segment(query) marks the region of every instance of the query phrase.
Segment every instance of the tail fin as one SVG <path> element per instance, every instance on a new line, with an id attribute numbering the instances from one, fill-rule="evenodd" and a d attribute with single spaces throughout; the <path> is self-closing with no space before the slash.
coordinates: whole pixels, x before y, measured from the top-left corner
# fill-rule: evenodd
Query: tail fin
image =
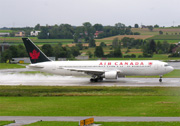
<path id="1" fill-rule="evenodd" d="M 36 46 L 29 38 L 28 38 L 22 38 L 23 41 L 29 56 L 32 64 L 42 62 L 52 61 Z"/>

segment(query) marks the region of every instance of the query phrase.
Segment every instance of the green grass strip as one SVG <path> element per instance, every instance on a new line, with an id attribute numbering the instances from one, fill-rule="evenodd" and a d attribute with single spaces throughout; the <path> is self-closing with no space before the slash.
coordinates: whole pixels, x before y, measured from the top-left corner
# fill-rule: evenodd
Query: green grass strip
<path id="1" fill-rule="evenodd" d="M 0 126 L 2 126 L 12 123 L 14 123 L 14 121 L 0 121 Z"/>
<path id="2" fill-rule="evenodd" d="M 156 116 L 163 117 L 176 117 L 180 116 L 180 100 L 179 96 L 73 96 L 75 97 L 69 96 L 64 96 L 62 97 L 0 97 L 0 102 L 1 100 L 0 106 L 1 110 L 0 112 L 0 116 L 137 116 L 158 117 Z"/>
<path id="3" fill-rule="evenodd" d="M 0 96 L 3 97 L 27 97 L 25 96 L 32 97 L 47 97 L 52 96 L 50 97 L 57 96 L 180 96 L 180 87 L 119 87 L 113 86 L 115 87 L 109 87 L 87 86 L 82 87 L 84 86 L 77 87 L 79 86 L 72 87 L 66 86 L 68 87 L 58 86 L 0 86 Z"/>
<path id="4" fill-rule="evenodd" d="M 12 64 L 4 63 L 0 63 L 0 69 L 8 69 L 21 68 L 25 68 L 25 66 L 23 66 L 16 64 Z"/>
<path id="5" fill-rule="evenodd" d="M 178 69 L 176 69 L 171 72 L 164 75 L 163 74 L 163 78 L 180 78 L 180 70 Z M 159 78 L 159 76 L 125 76 L 128 78 Z"/>
<path id="6" fill-rule="evenodd" d="M 101 124 L 101 126 L 180 126 L 180 122 L 95 122 L 95 124 Z M 53 122 L 49 121 L 45 121 L 41 122 L 37 122 L 32 124 L 26 125 L 24 126 L 78 126 L 79 123 L 77 122 L 63 122 L 51 121 Z"/>

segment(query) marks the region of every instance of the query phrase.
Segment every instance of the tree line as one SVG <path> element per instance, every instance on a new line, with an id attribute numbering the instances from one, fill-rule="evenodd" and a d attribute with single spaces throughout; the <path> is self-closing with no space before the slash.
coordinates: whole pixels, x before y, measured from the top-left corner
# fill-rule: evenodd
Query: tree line
<path id="1" fill-rule="evenodd" d="M 44 44 L 40 49 L 49 57 L 56 57 L 56 61 L 58 57 L 59 58 L 65 58 L 72 59 L 77 56 L 80 55 L 80 47 L 76 46 L 72 47 L 64 46 L 61 45 L 63 44 L 58 44 L 55 46 L 53 46 L 49 44 Z M 11 46 L 1 54 L 1 62 L 6 62 L 8 59 L 9 61 L 13 58 L 26 57 L 28 57 L 28 55 L 24 46 L 25 45 L 13 45 Z"/>
<path id="2" fill-rule="evenodd" d="M 104 57 L 109 58 L 107 57 L 112 57 L 123 58 L 121 57 L 128 58 L 136 58 L 135 54 L 128 55 L 128 51 L 129 53 L 131 48 L 141 49 L 143 53 L 141 54 L 143 55 L 139 55 L 140 58 L 145 57 L 153 57 L 154 54 L 171 54 L 170 57 L 175 57 L 180 56 L 179 51 L 173 54 L 172 50 L 177 47 L 179 46 L 175 44 L 170 44 L 166 41 L 160 42 L 161 41 L 156 42 L 153 40 L 146 40 L 124 37 L 123 39 L 119 40 L 118 38 L 114 38 L 111 45 L 107 47 L 111 50 L 108 54 L 104 54 L 104 52 L 103 48 L 108 46 L 103 42 L 101 42 L 99 46 L 95 46 L 95 51 L 93 52 L 89 50 L 86 54 L 87 55 L 91 58 L 94 56 L 94 57 L 98 57 L 100 58 Z M 87 49 L 90 47 L 83 47 L 83 43 L 76 43 L 76 45 L 72 47 L 64 46 L 63 47 L 61 43 L 59 43 L 55 45 L 45 44 L 40 47 L 40 49 L 49 57 L 55 57 L 57 61 L 57 58 L 64 58 L 73 59 L 77 56 L 81 54 L 79 50 Z M 1 54 L 1 62 L 6 62 L 6 61 L 16 57 L 28 57 L 27 53 L 25 49 L 24 45 L 12 45 L 6 50 Z M 123 57 L 123 54 L 121 50 L 122 48 L 126 48 L 127 50 Z"/>
<path id="3" fill-rule="evenodd" d="M 95 35 L 96 31 L 102 31 L 98 34 L 97 38 L 101 38 L 118 35 L 128 35 L 139 34 L 137 33 L 133 33 L 131 30 L 131 26 L 125 26 L 125 25 L 121 23 L 117 23 L 113 26 L 104 26 L 101 24 L 96 24 L 92 25 L 90 22 L 86 22 L 81 26 L 73 26 L 69 24 L 65 24 L 50 26 L 40 26 L 40 24 L 38 24 L 35 26 L 35 30 L 40 30 L 41 32 L 38 36 L 39 39 L 74 39 L 74 42 L 80 42 L 85 41 L 83 42 L 88 42 L 88 40 L 94 38 L 94 33 Z"/>

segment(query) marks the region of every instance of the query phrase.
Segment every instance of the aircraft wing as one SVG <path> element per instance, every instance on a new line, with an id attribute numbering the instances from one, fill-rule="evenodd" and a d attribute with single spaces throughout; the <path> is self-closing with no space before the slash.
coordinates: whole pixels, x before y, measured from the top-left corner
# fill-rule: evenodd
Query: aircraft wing
<path id="1" fill-rule="evenodd" d="M 84 69 L 70 68 L 63 68 L 61 69 L 71 70 L 69 71 L 83 72 L 89 75 L 89 74 L 92 75 L 101 75 L 105 73 L 106 72 L 108 72 L 104 70 L 92 69 Z M 120 73 L 120 71 L 116 71 L 119 73 Z"/>

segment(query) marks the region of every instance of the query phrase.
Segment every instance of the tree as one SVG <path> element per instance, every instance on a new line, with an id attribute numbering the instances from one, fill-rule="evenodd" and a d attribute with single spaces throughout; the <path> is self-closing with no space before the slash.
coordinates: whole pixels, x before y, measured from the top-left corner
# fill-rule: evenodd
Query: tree
<path id="1" fill-rule="evenodd" d="M 123 57 L 120 47 L 119 46 L 115 48 L 114 51 L 114 57 L 121 57 L 122 58 Z"/>
<path id="2" fill-rule="evenodd" d="M 49 32 L 48 27 L 41 27 L 41 31 L 38 35 L 38 39 L 48 39 L 49 37 Z"/>
<path id="3" fill-rule="evenodd" d="M 77 43 L 82 41 L 80 40 L 84 38 L 84 36 L 83 32 L 84 32 L 82 25 L 81 27 L 77 27 L 75 28 L 75 32 L 73 36 L 74 42 Z"/>
<path id="4" fill-rule="evenodd" d="M 159 33 L 161 35 L 163 35 L 163 31 L 160 30 Z"/>
<path id="5" fill-rule="evenodd" d="M 34 29 L 36 30 L 40 30 L 41 28 L 40 29 L 40 24 L 37 24 Z"/>
<path id="6" fill-rule="evenodd" d="M 172 53 L 172 51 L 175 47 L 179 47 L 175 44 L 170 44 L 169 51 L 169 53 Z"/>
<path id="7" fill-rule="evenodd" d="M 66 58 L 73 58 L 73 56 L 71 48 L 70 48 L 67 46 L 64 48 L 66 52 Z"/>
<path id="8" fill-rule="evenodd" d="M 12 53 L 9 49 L 7 50 L 6 50 L 2 53 L 1 58 L 1 62 L 7 62 L 5 61 L 10 60 L 14 57 L 12 57 Z"/>
<path id="9" fill-rule="evenodd" d="M 160 41 L 158 41 L 156 46 L 156 50 L 158 54 L 161 54 L 162 52 L 162 45 Z"/>
<path id="10" fill-rule="evenodd" d="M 84 24 L 83 22 L 84 30 L 84 35 L 85 37 L 88 36 L 86 37 L 91 38 L 93 37 L 94 30 L 91 24 L 92 23 L 86 22 Z M 88 40 L 89 40 L 90 39 L 88 39 Z"/>
<path id="11" fill-rule="evenodd" d="M 57 26 L 59 25 L 54 25 L 53 27 L 49 29 L 50 38 L 53 39 L 72 39 L 74 34 L 74 30 L 72 26 L 68 24 L 60 24 L 62 25 Z"/>
<path id="12" fill-rule="evenodd" d="M 152 57 L 153 56 L 153 52 L 150 48 L 150 40 L 148 43 L 147 41 L 144 45 L 142 51 L 143 49 L 143 57 Z"/>
<path id="13" fill-rule="evenodd" d="M 7 60 L 11 60 L 12 58 L 23 57 L 27 57 L 27 53 L 24 46 L 22 45 L 15 45 L 11 46 L 6 50 L 3 52 L 2 53 L 1 58 L 1 62 L 6 62 Z"/>
<path id="14" fill-rule="evenodd" d="M 168 42 L 167 41 L 163 41 L 162 46 L 163 53 L 168 53 L 169 52 L 169 48 L 170 46 Z"/>
<path id="15" fill-rule="evenodd" d="M 71 48 L 72 55 L 75 57 L 81 54 L 79 51 L 79 48 L 76 46 L 75 46 Z"/>
<path id="16" fill-rule="evenodd" d="M 120 46 L 121 46 L 120 43 L 120 42 L 117 36 L 115 39 L 114 37 L 112 44 L 113 48 Z"/>
<path id="17" fill-rule="evenodd" d="M 152 50 L 153 53 L 156 52 L 156 44 L 154 40 L 152 40 L 154 39 L 150 40 L 150 46 L 149 44 L 150 48 L 148 49 Z"/>
<path id="18" fill-rule="evenodd" d="M 103 42 L 101 42 L 100 45 L 102 47 L 106 47 L 107 45 Z"/>
<path id="19" fill-rule="evenodd" d="M 135 32 L 132 34 L 136 35 L 140 35 L 140 33 L 139 32 Z"/>
<path id="20" fill-rule="evenodd" d="M 159 28 L 159 25 L 155 24 L 157 25 L 154 25 L 154 28 Z"/>
<path id="21" fill-rule="evenodd" d="M 89 47 L 95 47 L 96 46 L 95 41 L 95 40 L 91 38 L 88 42 L 89 42 Z"/>
<path id="22" fill-rule="evenodd" d="M 42 47 L 42 51 L 48 56 L 50 57 L 53 56 L 53 49 L 51 45 L 49 44 L 44 44 Z"/>
<path id="23" fill-rule="evenodd" d="M 116 23 L 115 26 L 115 28 L 119 29 L 127 27 L 123 24 L 121 23 Z"/>
<path id="24" fill-rule="evenodd" d="M 90 57 L 88 58 L 92 58 L 93 54 L 92 55 L 91 51 L 88 51 L 86 54 Z"/>
<path id="25" fill-rule="evenodd" d="M 24 46 L 25 45 L 20 45 L 20 43 L 17 47 L 18 51 L 17 49 L 18 53 L 18 57 L 27 57 L 27 55 L 28 57 L 27 52 Z"/>
<path id="26" fill-rule="evenodd" d="M 153 26 L 151 25 L 149 26 L 147 26 L 150 31 L 153 31 Z"/>
<path id="27" fill-rule="evenodd" d="M 135 28 L 139 28 L 139 25 L 137 24 L 134 25 Z"/>
<path id="28" fill-rule="evenodd" d="M 78 46 L 79 50 L 83 50 L 83 44 L 81 43 L 77 43 L 76 46 L 77 48 Z"/>
<path id="29" fill-rule="evenodd" d="M 103 57 L 104 56 L 104 52 L 102 47 L 100 46 L 96 46 L 94 54 L 96 57 Z"/>
<path id="30" fill-rule="evenodd" d="M 96 24 L 93 26 L 96 31 L 102 31 L 103 29 L 103 25 L 101 24 Z"/>

